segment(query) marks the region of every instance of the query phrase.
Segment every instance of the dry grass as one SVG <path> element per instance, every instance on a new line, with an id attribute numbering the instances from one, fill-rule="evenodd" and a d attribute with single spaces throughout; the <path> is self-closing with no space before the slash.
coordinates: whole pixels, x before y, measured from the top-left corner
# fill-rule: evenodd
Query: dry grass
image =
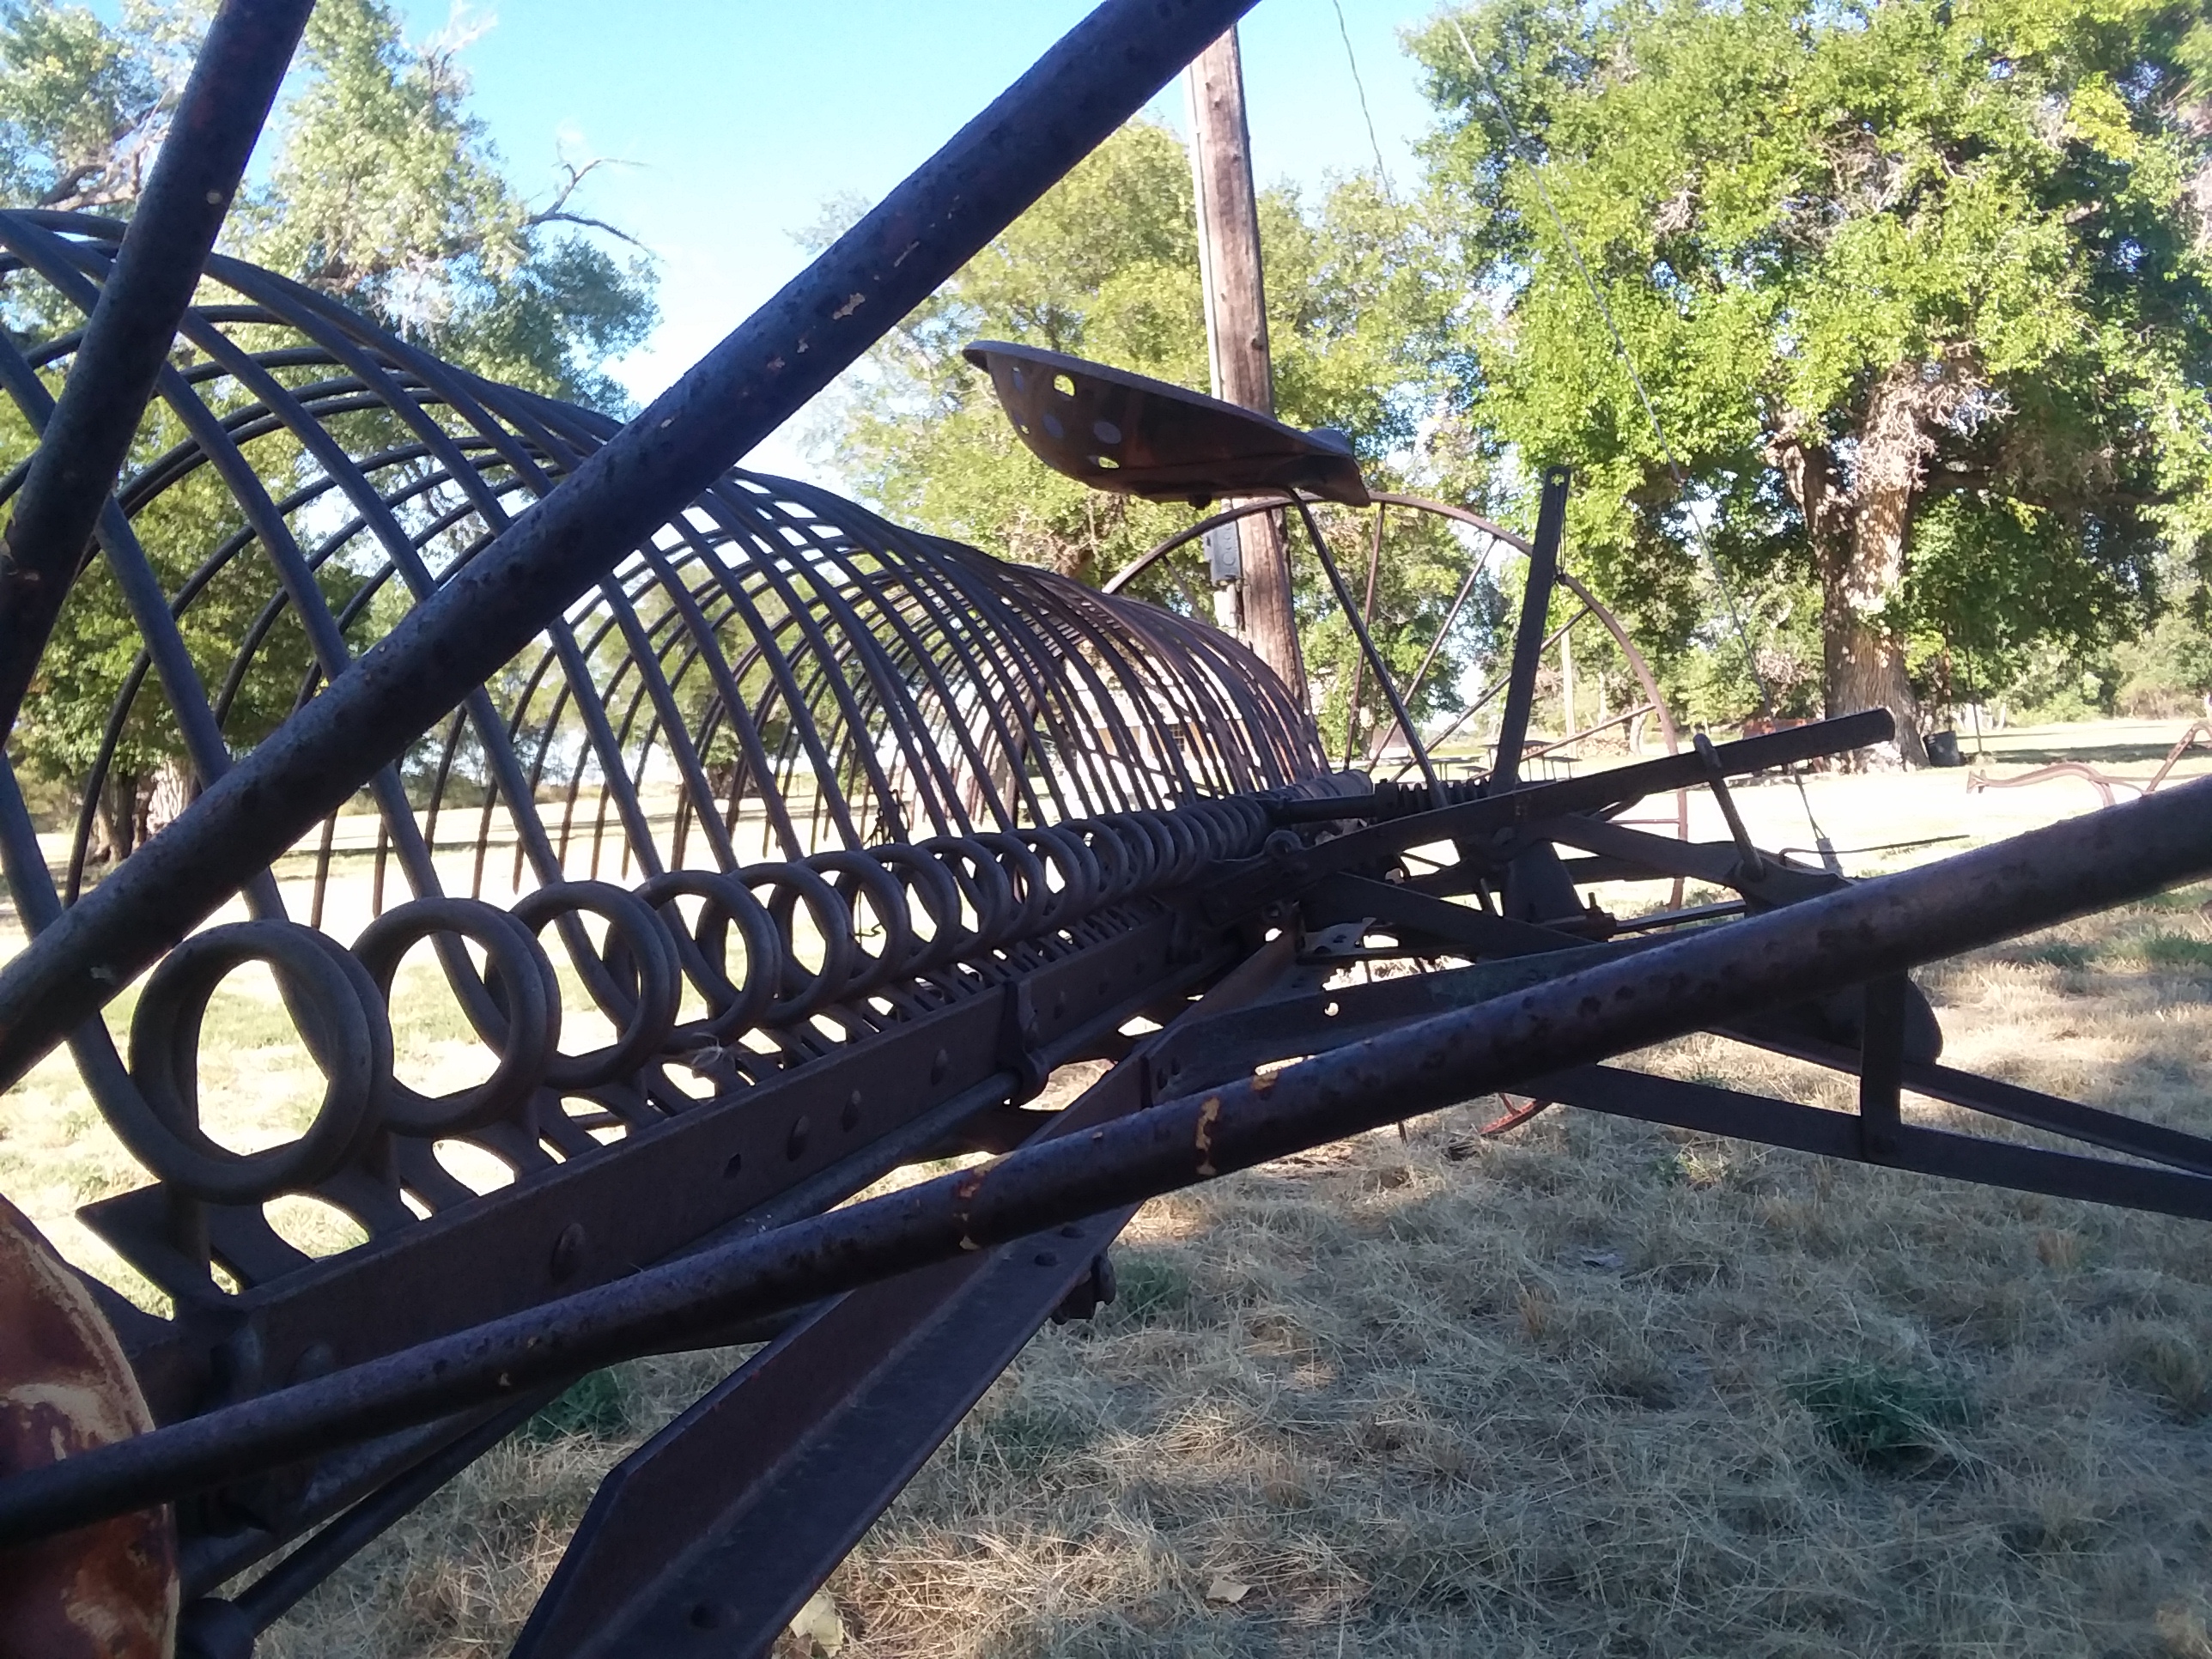
<path id="1" fill-rule="evenodd" d="M 866 1653 L 2191 1654 L 2203 1648 L 2212 1318 L 2201 1227 L 1957 1186 L 1562 1113 L 1456 1163 L 1447 1155 L 1480 1115 L 1462 1110 L 1150 1206 L 1121 1254 L 1134 1297 L 1091 1328 L 1045 1333 L 832 1583 Z M 2135 966 L 2053 968 L 2008 952 L 1962 964 L 1936 986 L 1965 1051 L 2174 1122 L 2205 1127 L 2212 1056 L 2208 986 Z M 1702 1040 L 1662 1056 L 1668 1066 L 1773 1088 L 1771 1065 Z M 1217 1573 L 1255 1587 L 1234 1609 L 1203 1599 Z M 2039 1035 L 2067 1021 L 2073 1043 Z"/>

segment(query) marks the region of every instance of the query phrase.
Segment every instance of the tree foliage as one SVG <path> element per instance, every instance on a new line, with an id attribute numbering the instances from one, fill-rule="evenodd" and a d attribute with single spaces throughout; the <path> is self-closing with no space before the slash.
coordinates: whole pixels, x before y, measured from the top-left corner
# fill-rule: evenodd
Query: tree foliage
<path id="1" fill-rule="evenodd" d="M 0 198 L 11 204 L 70 210 L 125 210 L 136 198 L 188 73 L 192 18 L 179 17 L 142 0 L 129 0 L 120 27 L 109 28 L 88 10 L 40 0 L 13 0 L 0 9 Z"/>
<path id="2" fill-rule="evenodd" d="M 2212 528 L 2212 28 L 2191 0 L 1486 0 L 1409 37 L 1438 114 L 1419 204 L 1392 202 L 1365 179 L 1340 183 L 1312 204 L 1278 190 L 1261 202 L 1271 331 L 1283 418 L 1351 430 L 1370 473 L 1519 515 L 1540 466 L 1563 460 L 1578 469 L 1572 555 L 1704 717 L 1889 705 L 1914 756 L 1920 705 L 1984 697 L 2050 659 L 2103 659 L 2163 614 L 2201 615 Z M 1086 490 L 1033 460 L 957 350 L 970 337 L 1000 335 L 1203 386 L 1203 342 L 1187 160 L 1171 133 L 1138 123 L 1115 137 L 946 287 L 884 346 L 835 424 L 836 462 L 895 514 L 1096 580 L 1184 518 Z M 1385 554 L 1382 632 L 1393 659 L 1415 654 L 1414 624 L 1437 623 L 1456 550 L 1436 543 Z M 1328 726 L 1341 718 L 1351 635 L 1308 571 L 1298 599 Z M 1701 564 L 1709 552 L 1740 597 L 1753 649 L 1741 648 Z M 1187 562 L 1147 591 L 1185 609 L 1203 602 Z"/>
<path id="3" fill-rule="evenodd" d="M 534 209 L 511 182 L 469 107 L 458 37 L 410 46 L 386 0 L 320 0 L 272 132 L 275 155 L 265 176 L 250 179 L 226 232 L 225 247 L 338 298 L 447 359 L 483 374 L 616 410 L 625 400 L 604 365 L 642 340 L 655 318 L 651 266 L 623 237 L 573 205 L 592 163 L 568 163 L 550 204 Z M 126 217 L 171 118 L 209 9 L 194 0 L 163 6 L 132 0 L 114 25 L 59 0 L 13 0 L 0 8 L 0 197 L 9 205 L 92 210 Z M 92 562 L 70 593 L 9 744 L 33 780 L 76 787 L 107 739 L 110 710 L 143 646 L 137 629 L 103 563 Z M 204 468 L 172 486 L 137 515 L 133 526 L 167 591 L 175 592 L 212 549 L 243 526 L 228 492 Z M 180 773 L 182 743 L 163 699 L 149 688 L 115 733 L 112 778 L 98 808 L 112 848 L 125 851 L 143 828 L 156 781 Z M 269 598 L 265 574 L 251 560 L 233 561 L 185 612 L 180 627 L 204 683 L 216 687 Z M 279 619 L 224 719 L 234 747 L 251 745 L 283 718 L 311 679 L 311 653 L 295 617 Z M 73 325 L 73 313 L 40 284 L 20 277 L 7 289 L 5 325 L 21 336 Z M 289 493 L 298 447 L 281 434 L 257 440 L 251 456 L 279 498 Z M 182 441 L 180 425 L 158 404 L 146 412 L 137 453 L 149 459 Z M 0 466 L 27 454 L 32 433 L 10 406 L 0 422 Z M 362 574 L 333 561 L 319 575 L 334 607 L 358 591 Z M 398 613 L 394 597 L 368 612 L 369 625 Z M 354 422 L 388 421 L 374 412 L 343 417 Z"/>
<path id="4" fill-rule="evenodd" d="M 2189 0 L 1629 0 L 1591 9 L 1547 0 L 1489 0 L 1412 40 L 1443 122 L 1427 148 L 1439 219 L 1454 226 L 1473 374 L 1457 410 L 1477 447 L 1582 470 L 1576 544 L 1655 642 L 1687 641 L 1711 610 L 1689 550 L 1705 515 L 1734 577 L 1762 590 L 1769 615 L 1820 610 L 1824 694 L 1831 708 L 1887 703 L 1909 722 L 1918 689 L 1936 693 L 1954 647 L 1994 662 L 2035 644 L 2095 647 L 2135 630 L 2158 600 L 2158 584 L 2212 550 L 2212 272 L 2206 228 L 2212 132 L 2201 78 L 2208 27 Z M 1690 488 L 1680 491 L 1582 274 L 1585 268 L 1648 387 Z"/>
<path id="5" fill-rule="evenodd" d="M 281 113 L 281 149 L 268 179 L 238 218 L 237 242 L 247 255 L 366 311 L 388 327 L 480 374 L 599 406 L 619 409 L 624 398 L 602 366 L 641 343 L 655 319 L 648 264 L 632 249 L 620 258 L 602 243 L 628 239 L 571 206 L 577 191 L 598 162 L 563 162 L 564 180 L 548 205 L 533 209 L 511 183 L 466 102 L 470 83 L 459 60 L 465 37 L 447 35 L 410 47 L 385 0 L 323 0 L 313 13 L 301 58 L 305 79 Z"/>

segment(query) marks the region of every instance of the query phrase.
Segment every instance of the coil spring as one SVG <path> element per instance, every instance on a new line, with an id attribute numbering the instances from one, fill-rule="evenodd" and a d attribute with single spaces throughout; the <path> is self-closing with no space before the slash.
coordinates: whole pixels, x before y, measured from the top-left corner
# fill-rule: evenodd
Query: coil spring
<path id="1" fill-rule="evenodd" d="M 825 1009 L 1064 928 L 1099 908 L 1188 884 L 1210 860 L 1249 856 L 1268 828 L 1263 805 L 1229 797 L 1165 811 L 1138 811 L 752 865 L 731 872 L 671 870 L 631 890 L 594 880 L 548 884 L 503 909 L 476 899 L 435 896 L 410 900 L 371 921 L 349 950 L 313 928 L 268 918 L 218 926 L 186 939 L 149 976 L 132 1020 L 127 1072 L 104 1044 L 80 1050 L 79 1061 L 118 1138 L 148 1170 L 180 1194 L 213 1203 L 253 1204 L 327 1180 L 385 1133 L 427 1139 L 462 1135 L 517 1114 L 540 1087 L 578 1092 L 632 1077 L 655 1059 L 733 1042 L 749 1030 L 799 1023 Z M 324 1097 L 307 1131 L 286 1146 L 245 1154 L 219 1145 L 200 1127 L 197 1054 L 202 1018 L 216 988 L 234 969 L 256 960 L 272 969 L 302 1042 L 325 1079 Z M 433 1097 L 394 1076 L 389 998 L 401 960 L 424 941 L 433 945 L 472 1030 L 499 1057 L 490 1078 Z M 560 1050 L 561 987 L 539 934 L 550 926 L 560 935 L 593 1000 L 618 1028 L 612 1042 L 577 1055 Z M 686 981 L 708 1007 L 703 1019 L 678 1021 Z M 802 960 L 799 915 L 804 910 L 819 961 Z M 581 922 L 587 913 L 605 922 L 605 945 L 594 947 Z M 744 945 L 741 973 L 728 963 L 732 929 Z M 864 939 L 858 915 L 863 903 L 877 924 Z"/>

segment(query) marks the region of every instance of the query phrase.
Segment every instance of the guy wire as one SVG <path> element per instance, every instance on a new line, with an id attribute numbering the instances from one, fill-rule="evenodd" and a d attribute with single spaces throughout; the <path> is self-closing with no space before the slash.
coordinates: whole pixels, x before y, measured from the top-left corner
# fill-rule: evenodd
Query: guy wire
<path id="1" fill-rule="evenodd" d="M 1364 120 L 1377 165 L 1377 174 L 1386 199 L 1395 204 L 1395 193 L 1376 133 L 1340 0 L 1331 0 Z"/>

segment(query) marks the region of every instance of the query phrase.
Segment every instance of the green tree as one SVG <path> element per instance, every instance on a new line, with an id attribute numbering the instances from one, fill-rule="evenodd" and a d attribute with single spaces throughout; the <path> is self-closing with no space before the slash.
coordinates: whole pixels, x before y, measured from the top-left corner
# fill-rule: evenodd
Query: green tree
<path id="1" fill-rule="evenodd" d="M 510 183 L 466 103 L 468 85 L 452 39 L 410 47 L 383 0 L 323 0 L 313 15 L 292 94 L 275 124 L 276 158 L 267 178 L 251 189 L 226 232 L 226 247 L 323 289 L 466 368 L 550 393 L 618 410 L 624 398 L 604 364 L 642 339 L 654 319 L 650 265 L 616 233 L 573 205 L 593 164 L 568 165 L 550 204 L 533 209 Z M 58 0 L 17 0 L 0 9 L 0 193 L 9 204 L 95 209 L 126 216 L 167 126 L 208 9 L 193 0 L 160 7 L 134 0 L 114 26 Z M 103 565 L 94 563 L 65 605 L 9 744 L 33 779 L 78 788 L 103 740 L 109 709 L 141 646 L 136 627 Z M 144 828 L 156 785 L 181 775 L 181 742 L 163 700 L 149 688 L 117 736 L 113 769 L 96 808 L 110 851 L 126 852 Z M 166 587 L 175 590 L 211 549 L 240 526 L 236 508 L 210 473 L 200 472 L 170 489 L 139 514 L 135 527 Z M 270 592 L 266 570 L 241 560 L 214 582 L 185 615 L 182 629 L 204 682 L 216 687 Z M 311 660 L 303 632 L 286 617 L 227 713 L 226 734 L 240 748 L 257 741 L 288 714 Z M 45 334 L 72 317 L 43 286 L 18 281 L 6 290 L 6 325 L 19 336 Z M 298 449 L 285 438 L 262 438 L 252 455 L 279 498 L 290 492 Z M 158 404 L 148 411 L 137 450 L 149 459 L 182 440 L 177 422 Z M 0 467 L 13 466 L 30 447 L 30 431 L 10 408 L 0 424 Z M 346 441 L 372 448 L 391 420 L 372 412 L 347 416 Z M 357 591 L 362 573 L 331 562 L 320 578 L 334 605 Z M 370 629 L 398 611 L 395 597 L 370 615 Z"/>
<path id="2" fill-rule="evenodd" d="M 983 377 L 961 360 L 959 349 L 974 337 L 998 337 L 1081 356 L 1201 390 L 1208 380 L 1190 161 L 1180 140 L 1166 128 L 1139 120 L 1116 133 L 892 333 L 851 380 L 824 433 L 824 456 L 890 514 L 1016 559 L 1097 582 L 1194 519 L 1190 509 L 1097 492 L 1048 469 L 1020 443 Z M 1297 426 L 1333 426 L 1350 434 L 1371 483 L 1399 484 L 1452 345 L 1448 324 L 1456 297 L 1440 280 L 1419 220 L 1361 177 L 1338 183 L 1316 204 L 1284 188 L 1264 192 L 1260 209 L 1279 416 Z M 1463 573 L 1466 555 L 1440 526 L 1402 523 L 1389 539 L 1377 587 L 1376 635 L 1401 678 L 1415 668 Z M 1301 632 L 1333 742 L 1344 729 L 1354 645 L 1296 531 L 1291 540 Z M 1186 614 L 1211 614 L 1196 550 L 1156 569 L 1137 591 Z M 1358 585 L 1366 546 L 1332 514 L 1338 556 Z M 1431 708 L 1449 696 L 1458 668 L 1449 658 L 1431 673 L 1422 699 Z"/>
<path id="3" fill-rule="evenodd" d="M 620 258 L 600 244 L 629 238 L 573 206 L 578 189 L 600 163 L 562 161 L 564 178 L 548 205 L 533 209 L 505 176 L 501 160 L 466 106 L 470 84 L 459 58 L 466 37 L 450 35 L 410 46 L 386 0 L 322 0 L 311 18 L 301 58 L 306 78 L 280 114 L 281 149 L 267 181 L 238 216 L 235 240 L 247 256 L 340 298 L 441 356 L 488 376 L 611 410 L 625 401 L 603 366 L 641 342 L 655 321 L 650 264 L 634 249 Z"/>
<path id="4" fill-rule="evenodd" d="M 2201 588 L 2185 603 L 2173 605 L 2145 635 L 2122 642 L 2113 654 L 2119 680 L 2115 699 L 2121 712 L 2154 719 L 2183 714 L 2212 718 L 2212 604 Z"/>
<path id="5" fill-rule="evenodd" d="M 2203 562 L 2212 546 L 2211 125 L 2202 95 L 2208 27 L 2189 0 L 1629 0 L 1589 9 L 1545 0 L 1488 0 L 1412 40 L 1443 124 L 1428 147 L 1431 184 L 1470 291 L 1471 375 L 1461 390 L 1460 419 L 1528 463 L 1571 462 L 1584 478 L 1573 528 L 1584 562 L 1658 643 L 1690 637 L 1705 611 L 1687 551 L 1706 513 L 1723 561 L 1771 597 L 1799 585 L 1818 594 L 1828 709 L 1885 705 L 1898 714 L 1908 757 L 1920 757 L 1911 671 L 1960 646 L 1990 659 L 2039 642 L 2087 649 L 2136 630 L 2155 605 L 2160 560 Z M 1691 486 L 1680 492 L 1577 265 L 1577 251 L 1649 389 Z"/>
<path id="6" fill-rule="evenodd" d="M 1165 129 L 1138 123 L 1111 138 L 873 349 L 833 414 L 830 454 L 851 483 L 898 519 L 970 541 L 1004 556 L 1096 581 L 1184 522 L 1188 512 L 1100 494 L 1048 469 L 1024 447 L 996 404 L 987 380 L 960 358 L 961 347 L 977 337 L 999 337 L 1106 361 L 1185 384 L 1203 383 L 1206 373 L 1189 166 L 1180 144 Z M 826 241 L 851 206 L 841 204 L 811 240 Z"/>
<path id="7" fill-rule="evenodd" d="M 188 73 L 192 19 L 135 0 L 125 5 L 119 27 L 110 28 L 88 10 L 42 0 L 13 0 L 0 8 L 0 198 L 10 204 L 64 210 L 125 209 L 135 200 Z"/>

